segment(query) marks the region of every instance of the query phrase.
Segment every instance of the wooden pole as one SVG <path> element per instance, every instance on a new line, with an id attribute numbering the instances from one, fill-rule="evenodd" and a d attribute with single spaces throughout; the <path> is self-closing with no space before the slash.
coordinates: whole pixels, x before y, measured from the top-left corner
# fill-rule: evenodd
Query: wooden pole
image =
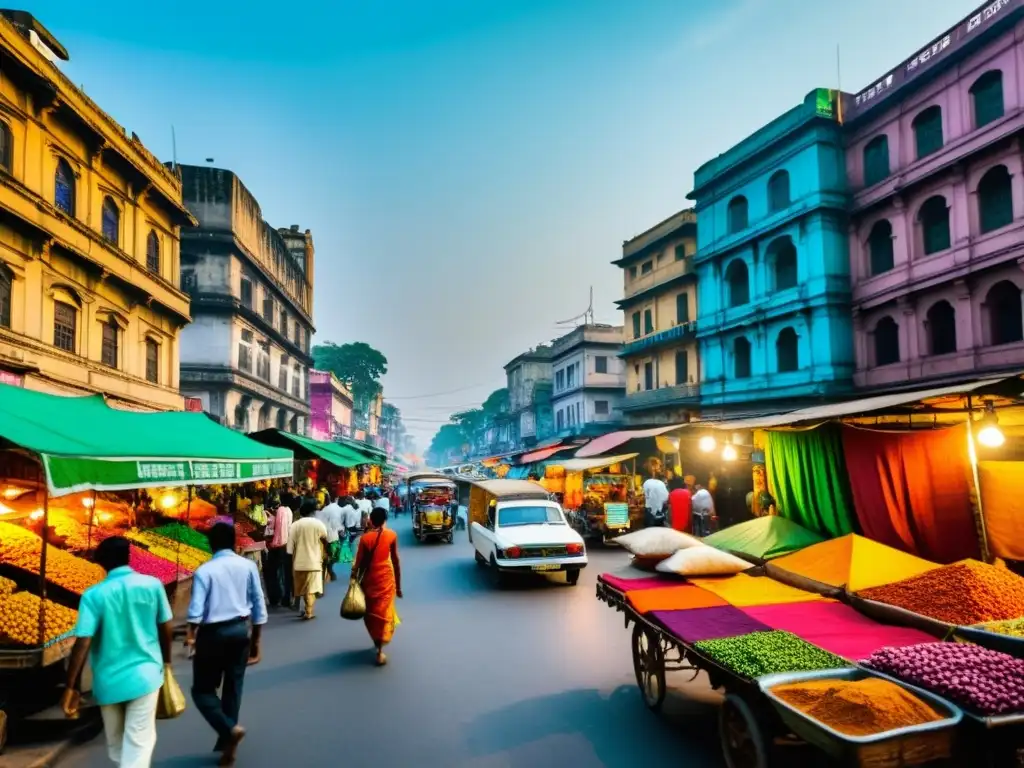
<path id="1" fill-rule="evenodd" d="M 992 562 L 984 514 L 974 431 L 972 395 L 967 395 L 967 431 L 968 451 L 975 494 L 975 501 L 973 511 L 979 541 L 980 551 L 983 561 Z"/>

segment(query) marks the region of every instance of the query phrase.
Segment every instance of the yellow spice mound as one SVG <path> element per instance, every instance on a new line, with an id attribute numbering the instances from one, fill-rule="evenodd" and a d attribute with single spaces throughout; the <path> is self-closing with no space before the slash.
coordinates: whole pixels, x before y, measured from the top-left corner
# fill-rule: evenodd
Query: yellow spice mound
<path id="1" fill-rule="evenodd" d="M 867 678 L 859 681 L 821 680 L 776 686 L 771 691 L 779 698 L 814 719 L 841 733 L 852 736 L 869 736 L 901 728 L 937 721 L 943 718 L 932 707 L 898 685 L 878 678 Z"/>

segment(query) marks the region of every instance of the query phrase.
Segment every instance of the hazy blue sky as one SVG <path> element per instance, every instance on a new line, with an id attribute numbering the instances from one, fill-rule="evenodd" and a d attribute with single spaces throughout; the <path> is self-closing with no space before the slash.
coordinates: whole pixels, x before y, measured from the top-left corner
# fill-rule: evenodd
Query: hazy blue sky
<path id="1" fill-rule="evenodd" d="M 384 393 L 401 408 L 422 449 L 450 411 L 475 405 L 504 382 L 502 365 L 524 349 L 559 335 L 558 321 L 583 312 L 592 284 L 598 321 L 622 322 L 612 302 L 621 295 L 621 272 L 610 265 L 626 239 L 686 206 L 694 169 L 796 103 L 812 88 L 837 86 L 836 45 L 842 50 L 841 86 L 853 92 L 910 55 L 977 5 L 971 0 L 862 0 L 858 2 L 779 0 L 442 0 L 273 2 L 228 0 L 143 3 L 105 0 L 102 4 L 38 0 L 30 8 L 69 50 L 68 75 L 162 159 L 171 157 L 171 125 L 176 129 L 178 162 L 201 163 L 208 157 L 240 174 L 272 225 L 310 227 L 316 243 L 315 342 L 365 340 L 382 350 L 391 362 Z"/>

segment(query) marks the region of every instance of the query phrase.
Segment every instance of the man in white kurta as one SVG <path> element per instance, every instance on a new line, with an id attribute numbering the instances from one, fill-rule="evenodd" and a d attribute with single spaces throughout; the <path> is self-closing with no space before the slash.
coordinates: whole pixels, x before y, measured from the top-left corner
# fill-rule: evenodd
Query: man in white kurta
<path id="1" fill-rule="evenodd" d="M 324 548 L 328 542 L 328 531 L 324 524 L 314 516 L 316 511 L 316 502 L 312 499 L 305 499 L 300 508 L 300 519 L 291 525 L 287 546 L 288 552 L 292 557 L 295 596 L 304 600 L 303 618 L 307 620 L 314 618 L 314 608 L 317 597 L 323 594 L 323 576 Z"/>

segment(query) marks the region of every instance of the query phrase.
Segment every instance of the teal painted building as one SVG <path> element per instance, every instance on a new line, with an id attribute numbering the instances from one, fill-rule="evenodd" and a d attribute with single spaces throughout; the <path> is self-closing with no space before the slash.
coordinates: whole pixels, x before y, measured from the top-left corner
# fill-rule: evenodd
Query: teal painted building
<path id="1" fill-rule="evenodd" d="M 704 415 L 775 410 L 839 396 L 851 389 L 854 359 L 846 214 L 848 199 L 841 128 L 834 111 L 834 92 L 819 88 L 798 105 L 696 171 L 693 192 L 688 196 L 696 203 L 698 247 L 694 262 L 698 278 L 697 324 L 701 366 L 701 408 Z"/>

